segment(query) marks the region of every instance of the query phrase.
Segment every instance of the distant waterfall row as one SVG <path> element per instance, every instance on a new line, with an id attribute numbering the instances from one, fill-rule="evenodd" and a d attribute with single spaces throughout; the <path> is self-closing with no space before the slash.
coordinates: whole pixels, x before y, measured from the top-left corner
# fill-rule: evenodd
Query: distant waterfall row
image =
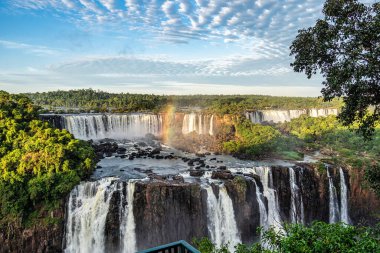
<path id="1" fill-rule="evenodd" d="M 184 117 L 182 125 L 182 133 L 184 134 L 188 134 L 194 132 L 198 133 L 199 134 L 205 134 L 214 135 L 214 115 L 209 115 L 192 113 L 190 114 L 185 114 Z"/>
<path id="2" fill-rule="evenodd" d="M 157 136 L 163 134 L 164 130 L 163 128 L 165 119 L 164 114 L 134 113 L 128 114 L 94 114 L 50 115 L 41 115 L 41 118 L 52 123 L 59 128 L 65 128 L 77 138 L 85 140 L 93 139 L 95 140 L 108 138 L 113 139 L 130 139 L 142 137 L 149 133 Z M 303 110 L 265 110 L 246 113 L 246 117 L 253 123 L 271 122 L 275 123 L 289 121 L 294 118 L 300 117 L 303 113 L 313 117 L 333 115 L 337 115 L 337 109 L 305 109 Z M 217 118 L 213 114 L 193 113 L 186 113 L 174 123 L 176 128 L 185 135 L 192 133 L 196 133 L 200 135 L 208 135 L 213 136 L 215 133 Z"/>
<path id="3" fill-rule="evenodd" d="M 63 127 L 71 133 L 77 138 L 86 140 L 91 139 L 102 139 L 106 138 L 119 139 L 142 137 L 149 133 L 156 135 L 160 134 L 162 130 L 162 119 L 161 115 L 149 114 L 106 114 L 100 115 L 95 114 L 93 115 L 90 114 L 86 115 L 67 115 L 63 116 L 64 123 Z"/>
<path id="4" fill-rule="evenodd" d="M 93 182 L 83 182 L 72 190 L 67 206 L 67 214 L 65 244 L 65 253 L 80 253 L 93 252 L 97 253 L 110 252 L 135 252 L 138 248 L 139 239 L 145 239 L 144 234 L 137 236 L 138 227 L 142 221 L 135 218 L 136 210 L 142 210 L 135 206 L 144 203 L 148 206 L 157 206 L 151 210 L 160 210 L 160 216 L 171 213 L 169 209 L 160 209 L 161 203 L 149 202 L 153 195 L 141 194 L 142 186 L 135 190 L 138 181 L 129 181 L 125 182 L 114 178 L 106 178 Z M 231 169 L 232 172 L 254 175 L 254 177 L 246 177 L 252 184 L 255 194 L 248 194 L 245 198 L 250 199 L 249 203 L 257 203 L 247 207 L 260 222 L 256 225 L 267 229 L 272 226 L 281 231 L 283 222 L 300 223 L 305 224 L 311 221 L 312 216 L 306 219 L 305 214 L 310 207 L 305 204 L 303 197 L 309 186 L 304 184 L 304 168 L 289 168 L 288 172 L 289 178 L 288 184 L 278 182 L 271 167 L 253 167 L 255 168 Z M 243 237 L 238 220 L 241 206 L 233 202 L 238 198 L 231 189 L 226 187 L 227 182 L 209 179 L 210 173 L 203 177 L 204 181 L 200 188 L 206 198 L 204 202 L 200 199 L 199 203 L 206 203 L 205 210 L 197 209 L 195 216 L 201 217 L 203 212 L 207 213 L 207 219 L 203 222 L 208 231 L 200 236 L 208 236 L 218 246 L 230 242 L 229 246 L 232 251 L 234 245 L 243 241 Z M 341 221 L 350 224 L 348 213 L 348 188 L 343 170 L 341 168 L 338 175 L 334 176 L 327 169 L 329 189 L 329 221 L 332 223 Z M 176 195 L 169 195 L 180 202 L 182 207 L 178 210 L 186 209 L 190 200 Z M 285 203 L 280 195 L 284 193 L 280 189 L 290 193 L 290 203 Z M 189 217 L 181 217 L 182 211 L 173 216 L 169 216 L 164 219 L 172 219 L 177 221 Z M 144 213 L 144 215 L 150 215 L 153 220 L 160 219 L 155 212 L 151 213 Z M 339 187 L 340 201 L 338 197 L 337 186 L 334 182 L 334 178 L 338 179 L 340 177 Z M 165 189 L 157 184 L 159 195 L 164 196 Z M 254 234 L 257 227 L 251 227 L 249 233 Z M 178 225 L 184 229 L 195 229 L 185 226 Z M 141 196 L 146 196 L 146 200 L 141 200 Z M 168 224 L 157 224 L 164 227 Z M 140 192 L 137 198 L 135 192 Z M 159 198 L 164 202 L 169 200 Z M 245 224 L 251 221 L 243 220 Z M 146 207 L 139 207 L 146 211 Z M 289 214 L 284 213 L 287 208 Z M 286 186 L 290 188 L 277 188 Z M 154 234 L 150 237 L 160 236 Z M 138 199 L 140 204 L 135 204 Z M 173 229 L 167 226 L 168 230 Z M 168 243 L 168 240 L 161 243 Z"/>
<path id="5" fill-rule="evenodd" d="M 304 109 L 302 110 L 260 110 L 252 112 L 246 112 L 246 117 L 253 123 L 257 123 L 268 122 L 277 123 L 289 121 L 292 119 L 297 118 L 304 114 L 308 115 L 312 117 L 318 117 L 322 116 L 324 117 L 330 115 L 338 115 L 338 109 Z"/>
<path id="6" fill-rule="evenodd" d="M 57 127 L 66 129 L 77 138 L 85 140 L 96 140 L 108 138 L 113 139 L 130 139 L 142 137 L 149 133 L 158 136 L 163 133 L 164 119 L 166 118 L 161 114 L 130 113 L 132 114 L 83 114 L 61 115 L 40 115 L 43 119 L 51 122 Z M 199 134 L 206 135 L 214 135 L 214 115 L 190 113 L 183 116 L 182 122 L 178 122 L 181 132 L 186 135 L 193 132 Z M 61 120 L 57 120 L 59 116 Z"/>

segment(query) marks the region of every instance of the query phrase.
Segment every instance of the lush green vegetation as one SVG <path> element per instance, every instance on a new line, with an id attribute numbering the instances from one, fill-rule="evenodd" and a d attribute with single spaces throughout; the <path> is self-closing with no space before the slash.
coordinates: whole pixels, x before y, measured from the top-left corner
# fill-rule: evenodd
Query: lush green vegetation
<path id="1" fill-rule="evenodd" d="M 139 94 L 134 94 L 124 93 L 116 94 L 93 90 L 91 89 L 79 89 L 81 90 L 60 91 L 37 93 L 31 93 L 23 94 L 30 98 L 37 105 L 49 110 L 60 111 L 78 112 L 79 111 L 88 112 L 92 111 L 97 112 L 128 112 L 151 111 L 160 110 L 167 102 L 167 98 L 162 96 Z"/>
<path id="2" fill-rule="evenodd" d="M 248 110 L 278 109 L 299 109 L 322 108 L 339 108 L 343 105 L 341 103 L 338 99 L 328 102 L 324 102 L 319 98 L 286 97 L 263 96 L 255 95 L 243 95 L 241 96 L 208 96 L 211 100 L 209 106 L 207 107 L 211 112 L 219 114 L 239 114 L 243 113 Z"/>
<path id="3" fill-rule="evenodd" d="M 235 134 L 224 139 L 223 145 L 224 151 L 245 159 L 270 158 L 278 158 L 292 160 L 302 160 L 304 154 L 314 151 L 319 151 L 326 157 L 325 162 L 341 166 L 350 167 L 363 172 L 367 180 L 368 185 L 380 195 L 380 127 L 375 128 L 374 136 L 371 140 L 367 140 L 347 127 L 343 126 L 335 116 L 321 117 L 316 118 L 304 115 L 300 117 L 284 123 L 270 126 L 266 125 L 253 124 L 244 118 L 240 118 L 233 123 L 235 127 Z M 353 129 L 359 127 L 354 125 Z"/>
<path id="4" fill-rule="evenodd" d="M 91 146 L 86 142 L 74 139 L 72 135 L 65 130 L 52 129 L 48 124 L 38 120 L 37 115 L 38 108 L 34 106 L 28 98 L 18 95 L 12 95 L 0 90 L 0 215 L 0 219 L 3 223 L 10 219 L 22 219 L 42 208 L 54 207 L 74 186 L 91 173 L 95 165 L 94 160 L 94 152 Z"/>
<path id="5" fill-rule="evenodd" d="M 332 253 L 341 252 L 347 253 L 351 252 L 354 253 L 359 252 L 374 253 L 380 251 L 380 227 L 371 228 L 361 227 L 356 227 L 343 224 L 328 224 L 321 222 L 314 222 L 311 226 L 307 226 L 296 224 L 285 225 L 283 231 L 277 231 L 272 228 L 267 231 L 263 231 L 261 241 L 252 245 L 248 245 L 240 244 L 235 246 L 235 253 L 299 253 L 319 253 Z M 193 240 L 196 247 L 203 253 L 229 253 L 227 245 L 223 245 L 219 248 L 215 247 L 206 237 L 199 240 Z"/>
<path id="6" fill-rule="evenodd" d="M 364 171 L 370 187 L 374 189 L 380 197 L 380 171 L 379 167 L 380 155 L 380 130 L 379 126 L 375 127 L 373 138 L 371 140 L 367 140 L 341 124 L 334 116 L 314 118 L 304 116 L 280 125 L 279 129 L 287 135 L 289 139 L 297 139 L 299 149 L 307 150 L 318 150 L 329 157 L 328 162 L 341 166 L 346 166 Z"/>
<path id="7" fill-rule="evenodd" d="M 184 110 L 195 107 L 204 109 L 209 112 L 220 114 L 239 114 L 243 113 L 247 110 L 266 109 L 287 109 L 322 108 L 332 107 L 337 108 L 341 106 L 341 102 L 337 99 L 330 102 L 324 102 L 320 99 L 316 98 L 282 97 L 278 97 L 254 95 L 199 95 L 177 96 L 164 96 L 122 93 L 118 94 L 108 93 L 89 89 L 81 90 L 61 91 L 38 93 L 31 93 L 25 94 L 36 104 L 50 110 L 61 111 L 65 110 L 74 112 L 83 111 L 105 112 L 109 111 L 116 112 L 159 111 L 165 110 L 166 105 L 173 105 L 179 110 Z"/>
<path id="8" fill-rule="evenodd" d="M 380 19 L 380 4 L 377 0 L 372 4 L 364 4 L 357 0 L 327 0 L 323 9 L 324 18 L 317 20 L 315 26 L 300 30 L 290 48 L 291 54 L 295 56 L 295 61 L 291 65 L 296 72 L 304 72 L 309 78 L 319 72 L 324 77 L 322 93 L 326 101 L 341 96 L 345 102 L 339 117 L 346 126 L 359 121 L 359 131 L 366 137 L 370 137 L 373 133 L 376 122 L 380 122 L 380 46 L 379 41 Z"/>
<path id="9" fill-rule="evenodd" d="M 224 142 L 224 150 L 229 153 L 231 153 L 243 158 L 260 157 L 267 157 L 271 155 L 276 148 L 276 143 L 282 134 L 277 130 L 271 126 L 266 126 L 258 124 L 253 124 L 247 119 L 240 118 L 235 124 L 236 129 L 235 138 L 232 140 Z"/>

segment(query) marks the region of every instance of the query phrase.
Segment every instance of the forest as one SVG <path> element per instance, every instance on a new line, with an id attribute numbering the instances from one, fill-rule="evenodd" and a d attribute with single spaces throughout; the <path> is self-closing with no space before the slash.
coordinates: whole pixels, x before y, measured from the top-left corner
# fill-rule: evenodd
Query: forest
<path id="1" fill-rule="evenodd" d="M 94 151 L 88 143 L 74 138 L 68 131 L 53 128 L 46 123 L 38 120 L 38 107 L 33 105 L 29 98 L 19 95 L 12 95 L 0 90 L 0 201 L 0 227 L 10 221 L 23 223 L 25 225 L 32 221 L 36 214 L 56 207 L 72 189 L 76 185 L 83 179 L 90 175 L 95 166 L 95 158 Z"/>
<path id="2" fill-rule="evenodd" d="M 60 91 L 37 93 L 29 93 L 23 94 L 28 97 L 36 104 L 48 111 L 63 112 L 134 112 L 151 111 L 156 112 L 165 110 L 167 105 L 171 105 L 176 107 L 178 111 L 185 110 L 191 108 L 198 108 L 211 113 L 224 114 L 242 113 L 248 110 L 269 109 L 297 109 L 320 108 L 340 108 L 342 104 L 339 99 L 334 99 L 329 102 L 325 102 L 320 98 L 288 97 L 280 97 L 257 95 L 184 95 L 180 96 L 168 95 L 150 95 L 146 94 L 114 93 L 109 93 L 97 90 L 89 89 L 82 89 L 78 90 Z"/>

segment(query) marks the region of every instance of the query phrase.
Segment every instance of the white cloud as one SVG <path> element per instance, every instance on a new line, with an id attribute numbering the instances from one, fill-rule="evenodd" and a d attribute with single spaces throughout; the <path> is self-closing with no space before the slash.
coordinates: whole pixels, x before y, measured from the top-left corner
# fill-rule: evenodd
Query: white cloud
<path id="1" fill-rule="evenodd" d="M 248 36 L 264 39 L 277 43 L 293 38 L 298 29 L 312 24 L 321 13 L 324 0 L 286 0 L 282 1 L 266 0 L 249 1 L 243 0 L 222 1 L 218 0 L 166 0 L 162 1 L 154 0 L 149 1 L 127 0 L 14 0 L 9 3 L 17 8 L 36 9 L 43 9 L 54 8 L 54 10 L 63 12 L 81 24 L 85 22 L 93 25 L 97 24 L 111 23 L 132 29 L 136 28 L 154 32 L 160 37 L 172 41 L 185 42 L 191 39 L 213 40 L 218 39 L 229 41 L 237 41 Z M 227 33 L 234 34 L 234 37 L 225 37 Z"/>
<path id="2" fill-rule="evenodd" d="M 216 59 L 177 61 L 161 57 L 157 58 L 145 57 L 135 58 L 137 57 L 103 57 L 93 58 L 56 65 L 49 67 L 49 71 L 59 74 L 68 75 L 93 75 L 105 77 L 163 77 L 167 79 L 187 77 L 185 78 L 206 77 L 244 77 L 265 76 L 282 75 L 280 74 L 291 72 L 290 68 L 286 66 L 277 64 L 272 65 L 259 60 L 255 58 L 246 57 L 239 55 L 231 57 Z"/>
<path id="3" fill-rule="evenodd" d="M 0 73 L 0 84 L 49 84 L 59 87 L 67 86 L 82 87 L 88 84 L 109 87 L 116 87 L 136 85 L 153 88 L 156 84 L 152 80 L 160 83 L 159 90 L 168 90 L 174 82 L 177 88 L 187 84 L 201 85 L 205 84 L 231 88 L 233 83 L 240 87 L 255 86 L 265 84 L 272 87 L 293 82 L 300 84 L 306 80 L 303 75 L 294 75 L 289 66 L 289 43 L 295 36 L 298 29 L 312 25 L 320 15 L 324 0 L 233 0 L 229 1 L 215 0 L 7 0 L 8 5 L 22 11 L 36 13 L 40 10 L 52 11 L 57 18 L 63 17 L 87 32 L 93 28 L 96 34 L 103 29 L 111 32 L 121 40 L 128 41 L 128 37 L 135 36 L 134 40 L 157 47 L 164 44 L 164 52 L 169 52 L 166 42 L 179 43 L 187 43 L 193 40 L 201 40 L 201 43 L 194 42 L 195 47 L 190 49 L 196 52 L 198 44 L 207 48 L 215 47 L 209 55 L 215 55 L 216 50 L 222 53 L 219 59 L 202 59 L 202 55 L 196 54 L 203 60 L 184 61 L 161 57 L 99 57 L 59 64 L 44 69 L 34 68 L 16 73 Z M 45 55 L 63 54 L 62 50 L 0 39 L 0 47 L 21 50 L 30 54 Z M 181 50 L 180 45 L 173 47 L 173 55 Z M 230 45 L 239 55 L 231 55 Z M 187 59 L 191 57 L 191 52 L 187 52 Z M 208 53 L 203 48 L 198 51 Z M 249 87 L 240 90 L 248 91 Z M 148 36 L 149 42 L 144 41 Z"/>
<path id="4" fill-rule="evenodd" d="M 67 8 L 72 9 L 76 8 L 76 6 L 73 0 L 62 0 L 62 2 Z"/>
<path id="5" fill-rule="evenodd" d="M 109 10 L 109 11 L 114 12 L 115 10 L 115 1 L 117 0 L 99 0 L 99 2 Z"/>
<path id="6" fill-rule="evenodd" d="M 56 55 L 60 54 L 60 50 L 54 49 L 52 49 L 48 47 L 38 45 L 34 45 L 23 43 L 11 41 L 4 40 L 0 40 L 0 47 L 3 47 L 9 49 L 17 49 L 25 51 L 25 52 L 34 54 L 39 55 Z"/>
<path id="7" fill-rule="evenodd" d="M 153 57 L 146 57 L 140 56 L 132 57 L 89 57 L 83 60 L 69 62 L 53 65 L 46 68 L 27 67 L 26 69 L 17 71 L 0 72 L 0 88 L 13 92 L 30 92 L 63 89 L 89 88 L 89 83 L 92 88 L 118 92 L 124 91 L 129 92 L 167 94 L 196 94 L 200 93 L 211 94 L 260 94 L 306 96 L 318 96 L 320 88 L 320 79 L 305 85 L 305 77 L 296 74 L 285 64 L 270 62 L 265 59 L 256 59 L 245 56 L 239 55 L 215 59 L 193 60 L 176 60 L 160 55 Z"/>

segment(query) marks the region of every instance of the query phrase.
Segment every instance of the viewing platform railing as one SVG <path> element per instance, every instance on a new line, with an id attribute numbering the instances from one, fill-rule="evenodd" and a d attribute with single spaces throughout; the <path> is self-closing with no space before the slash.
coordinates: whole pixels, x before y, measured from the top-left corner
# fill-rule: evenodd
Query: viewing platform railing
<path id="1" fill-rule="evenodd" d="M 139 253 L 200 253 L 200 251 L 199 251 L 192 246 L 190 244 L 183 240 L 182 240 L 180 241 L 179 241 L 156 247 L 138 252 Z"/>

